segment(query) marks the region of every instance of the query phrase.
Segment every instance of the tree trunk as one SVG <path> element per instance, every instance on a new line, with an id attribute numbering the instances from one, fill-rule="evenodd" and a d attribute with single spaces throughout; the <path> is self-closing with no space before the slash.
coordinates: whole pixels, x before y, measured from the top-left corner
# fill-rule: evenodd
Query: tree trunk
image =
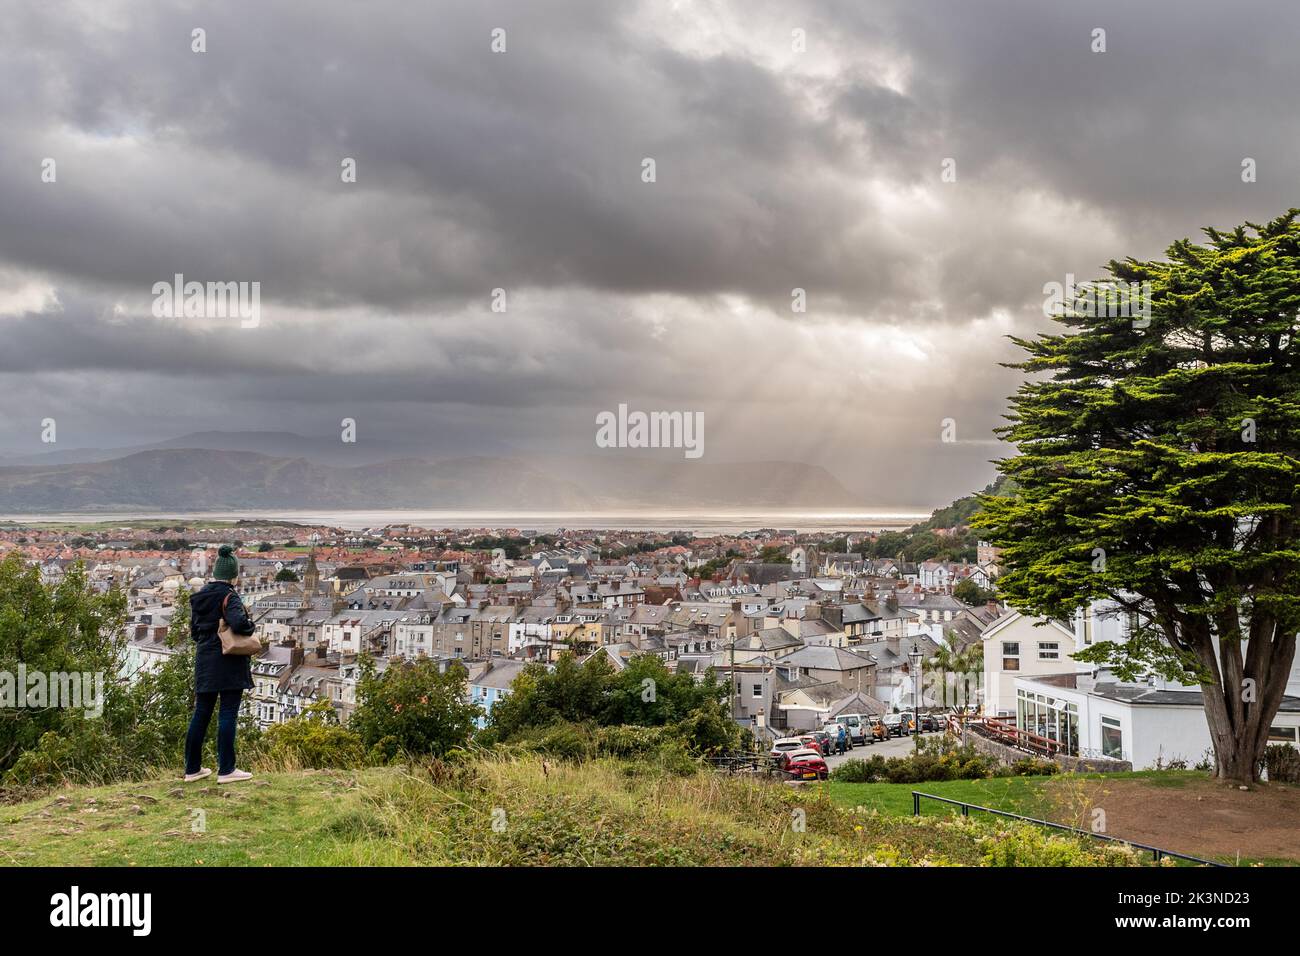
<path id="1" fill-rule="evenodd" d="M 1199 640 L 1192 644 L 1198 660 L 1213 675 L 1213 681 L 1201 684 L 1205 714 L 1215 754 L 1215 778 L 1223 781 L 1245 786 L 1257 782 L 1268 739 L 1269 727 L 1281 704 L 1295 651 L 1295 636 L 1291 634 L 1275 635 L 1257 634 L 1251 641 L 1270 643 L 1266 652 L 1257 647 L 1248 667 L 1241 666 L 1240 645 L 1229 649 L 1220 648 L 1219 661 L 1215 656 L 1213 646 L 1208 640 Z M 1255 681 L 1248 694 L 1243 679 Z"/>

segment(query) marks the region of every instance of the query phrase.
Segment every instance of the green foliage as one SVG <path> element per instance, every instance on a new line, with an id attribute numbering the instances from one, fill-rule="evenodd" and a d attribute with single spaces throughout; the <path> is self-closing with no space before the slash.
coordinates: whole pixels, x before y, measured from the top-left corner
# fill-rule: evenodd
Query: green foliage
<path id="1" fill-rule="evenodd" d="M 1137 865 L 1136 853 L 1129 846 L 1118 844 L 1105 844 L 1082 837 L 1049 835 L 1040 829 L 1028 826 L 1012 826 L 982 840 L 983 865 L 1005 867 L 1069 867 L 1130 866 Z"/>
<path id="2" fill-rule="evenodd" d="M 0 673 L 4 673 L 10 705 L 0 708 L 0 773 L 20 782 L 45 778 L 53 767 L 75 767 L 80 757 L 96 772 L 113 759 L 112 752 L 123 742 L 103 739 L 110 730 L 85 708 L 47 706 L 54 701 L 25 698 L 28 689 L 17 684 L 20 663 L 27 675 L 84 674 L 99 675 L 104 693 L 103 708 L 106 712 L 123 693 L 117 678 L 126 643 L 124 632 L 125 598 L 119 591 L 97 594 L 80 563 L 71 566 L 57 585 L 47 586 L 41 581 L 39 568 L 27 566 L 18 555 L 12 555 L 0 563 Z M 40 748 L 41 753 L 14 770 L 24 753 Z M 20 697 L 39 706 L 14 706 Z"/>
<path id="3" fill-rule="evenodd" d="M 42 788 L 56 785 L 65 781 L 84 783 L 115 779 L 120 775 L 125 756 L 120 742 L 89 721 L 66 721 L 58 732 L 51 731 L 43 734 L 35 746 L 22 752 L 5 773 L 5 783 L 9 786 Z"/>
<path id="4" fill-rule="evenodd" d="M 1150 315 L 1139 319 L 1095 309 L 1062 318 L 1066 333 L 1016 340 L 1029 356 L 1017 366 L 1032 377 L 1019 388 L 1002 434 L 1020 453 L 997 466 L 1018 485 L 1012 496 L 981 495 L 983 510 L 972 519 L 1002 551 L 1001 594 L 1015 606 L 1032 613 L 1065 618 L 1094 599 L 1109 598 L 1136 617 L 1135 640 L 1088 650 L 1080 659 L 1115 662 L 1201 686 L 1221 777 L 1249 780 L 1263 756 L 1269 724 L 1282 698 L 1300 624 L 1300 350 L 1295 327 L 1300 304 L 1300 209 L 1262 225 L 1248 223 L 1225 233 L 1207 228 L 1208 244 L 1175 241 L 1164 261 L 1112 260 L 1107 269 L 1115 282 L 1150 284 Z"/>
<path id="5" fill-rule="evenodd" d="M 320 769 L 338 768 L 347 769 L 362 766 L 365 761 L 365 747 L 359 734 L 350 729 L 340 726 L 336 712 L 328 701 L 316 701 L 294 718 L 272 726 L 262 736 L 259 749 L 262 755 L 282 765 Z"/>
<path id="6" fill-rule="evenodd" d="M 11 786 L 51 786 L 62 782 L 93 783 L 138 776 L 160 766 L 176 766 L 182 761 L 184 741 L 193 707 L 194 666 L 188 595 L 181 589 L 165 641 L 176 651 L 155 668 L 134 674 L 126 673 L 126 643 L 116 617 L 99 617 L 95 608 L 113 608 L 117 595 L 96 595 L 79 574 L 67 577 L 51 594 L 63 591 L 59 599 L 69 620 L 88 613 L 105 628 L 103 653 L 114 655 L 105 669 L 103 712 L 95 717 L 80 709 L 10 710 L 0 713 L 0 727 L 36 716 L 52 721 L 51 728 L 20 749 L 4 769 L 4 782 Z M 239 744 L 242 749 L 255 749 L 259 732 L 250 714 L 242 714 Z M 211 722 L 208 747 L 215 747 L 216 721 Z M 74 644 L 77 631 L 71 629 L 64 634 Z M 10 605 L 0 596 L 0 607 Z M 28 660 L 29 672 L 36 667 Z M 0 567 L 0 579 L 7 573 Z"/>
<path id="7" fill-rule="evenodd" d="M 924 742 L 920 752 L 899 758 L 886 758 L 877 754 L 865 759 L 848 759 L 831 771 L 830 780 L 846 783 L 918 783 L 930 781 L 983 779 L 996 776 L 1042 776 L 1056 774 L 1060 768 L 1053 762 L 1027 757 L 1007 766 L 967 745 L 963 746 L 945 740 Z"/>
<path id="8" fill-rule="evenodd" d="M 558 722 L 578 723 L 593 719 L 604 710 L 607 686 L 613 677 L 613 667 L 603 655 L 596 655 L 584 665 L 579 664 L 571 653 L 560 654 L 553 671 L 539 663 L 530 664 L 522 670 L 512 683 L 511 693 L 493 704 L 488 724 L 501 739 L 507 739 L 525 728 L 543 726 Z"/>
<path id="9" fill-rule="evenodd" d="M 554 723 L 546 726 L 528 728 L 513 736 L 508 747 L 526 752 L 542 753 L 559 758 L 578 761 L 594 759 L 601 757 L 638 758 L 653 754 L 675 737 L 672 728 L 623 725 L 603 727 L 593 723 Z"/>
<path id="10" fill-rule="evenodd" d="M 357 690 L 358 704 L 347 727 L 377 759 L 392 759 L 402 754 L 444 756 L 451 750 L 467 744 L 481 710 L 465 700 L 466 674 L 464 667 L 455 662 L 442 673 L 435 660 L 393 661 L 381 675 L 369 656 L 363 656 Z"/>
<path id="11" fill-rule="evenodd" d="M 599 728 L 636 727 L 671 727 L 673 735 L 694 754 L 714 754 L 736 749 L 740 741 L 739 729 L 726 710 L 727 688 L 719 684 L 711 672 L 699 683 L 689 674 L 670 671 L 654 654 L 632 657 L 624 669 L 616 672 L 606 656 L 597 655 L 580 665 L 572 654 L 562 654 L 552 671 L 540 664 L 527 666 L 513 682 L 511 693 L 493 705 L 485 741 L 514 741 L 555 725 L 580 725 Z M 551 752 L 555 753 L 571 730 L 557 729 Z M 570 750 L 587 752 L 583 745 L 575 742 Z"/>
<path id="12" fill-rule="evenodd" d="M 1295 784 L 1300 782 L 1300 751 L 1293 746 L 1286 744 L 1274 744 L 1267 747 L 1265 753 L 1265 761 L 1269 782 Z"/>
<path id="13" fill-rule="evenodd" d="M 298 582 L 300 579 L 296 572 L 292 568 L 286 567 L 277 572 L 275 577 L 275 581 L 280 582 Z"/>
<path id="14" fill-rule="evenodd" d="M 952 595 L 969 606 L 982 605 L 996 598 L 996 594 L 994 590 L 982 588 L 969 578 L 965 578 L 953 587 Z"/>

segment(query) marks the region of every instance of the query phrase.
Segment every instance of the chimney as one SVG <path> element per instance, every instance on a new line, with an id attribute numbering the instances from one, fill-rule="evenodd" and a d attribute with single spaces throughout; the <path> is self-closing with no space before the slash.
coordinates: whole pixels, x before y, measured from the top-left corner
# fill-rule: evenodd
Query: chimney
<path id="1" fill-rule="evenodd" d="M 294 667 L 300 666 L 304 660 L 304 653 L 302 648 L 295 645 L 291 648 L 290 659 L 290 665 Z"/>

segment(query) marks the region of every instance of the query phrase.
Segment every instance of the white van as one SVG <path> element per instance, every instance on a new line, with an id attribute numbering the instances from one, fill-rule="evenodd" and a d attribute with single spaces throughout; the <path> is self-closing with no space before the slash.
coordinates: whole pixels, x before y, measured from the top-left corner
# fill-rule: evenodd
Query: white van
<path id="1" fill-rule="evenodd" d="M 845 726 L 848 734 L 850 747 L 857 745 L 863 745 L 875 742 L 870 731 L 871 720 L 868 714 L 852 713 L 850 714 L 842 714 L 834 718 L 836 722 Z"/>

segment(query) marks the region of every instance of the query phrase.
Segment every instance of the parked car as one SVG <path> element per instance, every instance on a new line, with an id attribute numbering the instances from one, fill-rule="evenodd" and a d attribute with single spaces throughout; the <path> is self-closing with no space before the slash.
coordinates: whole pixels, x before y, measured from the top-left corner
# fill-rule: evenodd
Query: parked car
<path id="1" fill-rule="evenodd" d="M 869 715 L 853 713 L 839 715 L 835 718 L 837 723 L 843 724 L 848 732 L 849 736 L 850 750 L 853 745 L 862 745 L 870 742 L 867 732 L 869 725 Z"/>
<path id="2" fill-rule="evenodd" d="M 945 729 L 946 722 L 942 715 L 934 713 L 928 713 L 920 716 L 921 724 L 921 730 L 924 732 L 937 732 Z"/>
<path id="3" fill-rule="evenodd" d="M 789 738 L 782 738 L 775 740 L 768 755 L 779 765 L 785 754 L 796 750 L 805 749 L 802 740 L 796 736 Z"/>
<path id="4" fill-rule="evenodd" d="M 811 748 L 786 752 L 782 758 L 781 769 L 789 778 L 799 780 L 825 780 L 828 776 L 828 769 L 823 757 Z"/>
<path id="5" fill-rule="evenodd" d="M 829 733 L 824 730 L 818 730 L 812 732 L 811 736 L 815 739 L 815 747 L 822 756 L 827 756 L 835 753 L 835 745 L 834 740 Z"/>
<path id="6" fill-rule="evenodd" d="M 832 747 L 831 752 L 836 753 L 840 752 L 838 744 L 838 735 L 842 725 L 837 722 L 831 722 L 826 724 L 822 728 L 822 732 L 826 733 L 830 739 Z M 845 752 L 851 746 L 851 742 L 848 740 L 846 731 Z"/>
<path id="7" fill-rule="evenodd" d="M 914 733 L 916 729 L 916 718 L 913 712 L 907 711 L 900 714 L 902 725 L 902 735 L 910 735 Z"/>
<path id="8" fill-rule="evenodd" d="M 873 717 L 870 726 L 870 731 L 869 742 L 881 741 L 885 741 L 889 738 L 890 734 L 889 728 L 885 725 L 879 717 Z"/>
<path id="9" fill-rule="evenodd" d="M 890 736 L 902 736 L 904 732 L 903 715 L 899 714 L 886 714 L 880 719 L 883 725 L 887 730 Z"/>
<path id="10" fill-rule="evenodd" d="M 804 747 L 808 749 L 816 749 L 819 753 L 823 753 L 816 739 L 815 733 L 807 733 L 798 735 L 798 739 L 802 742 Z"/>

